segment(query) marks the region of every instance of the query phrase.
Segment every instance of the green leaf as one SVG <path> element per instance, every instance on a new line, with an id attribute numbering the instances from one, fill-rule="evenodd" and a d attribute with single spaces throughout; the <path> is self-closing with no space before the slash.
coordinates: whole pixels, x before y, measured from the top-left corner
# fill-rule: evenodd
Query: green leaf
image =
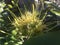
<path id="1" fill-rule="evenodd" d="M 52 4 L 52 2 L 48 1 L 44 1 L 44 3 L 48 4 Z"/>
<path id="2" fill-rule="evenodd" d="M 0 30 L 0 32 L 5 33 L 7 32 Z"/>
<path id="3" fill-rule="evenodd" d="M 14 29 L 12 32 L 13 35 L 16 35 L 17 33 L 16 29 L 15 31 Z"/>
<path id="4" fill-rule="evenodd" d="M 0 39 L 4 39 L 4 37 L 0 37 Z"/>
<path id="5" fill-rule="evenodd" d="M 60 11 L 58 11 L 50 10 L 50 11 L 58 16 L 60 16 Z"/>
<path id="6" fill-rule="evenodd" d="M 3 23 L 4 20 L 0 18 L 0 22 L 1 20 Z"/>
<path id="7" fill-rule="evenodd" d="M 7 5 L 10 7 L 8 8 L 13 8 L 13 6 L 11 5 Z"/>
<path id="8" fill-rule="evenodd" d="M 11 36 L 11 39 L 15 40 L 17 39 L 13 36 Z"/>
<path id="9" fill-rule="evenodd" d="M 7 43 L 6 41 L 4 45 L 8 45 L 8 41 Z"/>
<path id="10" fill-rule="evenodd" d="M 23 42 L 21 41 L 19 42 L 17 43 L 19 44 L 23 44 Z"/>

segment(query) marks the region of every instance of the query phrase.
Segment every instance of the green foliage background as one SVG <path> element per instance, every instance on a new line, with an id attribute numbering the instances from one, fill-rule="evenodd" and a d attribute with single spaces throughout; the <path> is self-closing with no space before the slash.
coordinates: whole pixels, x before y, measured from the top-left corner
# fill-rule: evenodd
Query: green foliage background
<path id="1" fill-rule="evenodd" d="M 13 7 L 11 4 L 6 4 L 7 6 L 6 8 L 4 8 L 5 6 L 2 6 L 3 9 L 5 10 L 0 12 L 0 14 L 1 16 L 0 16 L 0 45 L 22 45 L 24 41 L 24 39 L 23 38 L 25 38 L 26 40 L 29 40 L 31 38 L 39 36 L 40 35 L 48 33 L 49 31 L 51 31 L 51 30 L 60 30 L 60 28 L 59 27 L 56 28 L 56 26 L 58 26 L 58 25 L 56 25 L 57 21 L 53 21 L 51 22 L 51 21 L 45 23 L 44 21 L 46 19 L 46 16 L 49 15 L 47 14 L 49 11 L 55 15 L 60 16 L 60 9 L 59 8 L 57 8 L 57 6 L 54 5 L 54 3 L 50 3 L 51 4 L 44 2 L 44 0 L 41 0 L 41 3 L 42 3 L 42 7 L 41 7 L 41 10 L 38 11 L 36 11 L 36 9 L 34 8 L 34 6 L 32 6 L 33 8 L 30 9 L 33 9 L 32 11 L 30 11 L 26 8 L 27 6 L 24 5 L 24 8 L 25 10 L 19 8 L 18 4 L 17 3 L 18 1 L 16 2 L 16 0 L 12 0 Z M 20 25 L 19 24 L 17 26 L 15 26 L 15 23 L 14 23 L 14 25 L 12 25 L 13 22 L 16 22 L 16 21 L 19 22 L 19 21 L 17 21 L 17 20 L 19 20 L 18 18 L 21 17 L 23 19 L 22 17 L 24 17 L 23 15 L 25 14 L 26 15 L 25 12 L 29 12 L 30 13 L 32 12 L 33 13 L 34 11 L 36 11 L 37 13 L 34 14 L 35 17 L 35 14 L 38 15 L 36 17 L 38 17 L 38 20 L 42 20 L 42 23 L 44 23 L 45 25 L 47 25 L 47 28 L 43 30 L 43 31 L 38 33 L 38 32 L 34 32 L 34 29 L 33 28 L 35 28 L 35 30 L 40 30 L 40 28 L 39 29 L 36 29 L 34 26 L 36 26 L 36 24 L 34 24 L 35 22 L 33 24 L 31 24 L 32 27 L 31 28 L 33 31 L 32 35 L 28 35 L 28 34 L 24 33 L 28 31 L 25 31 L 25 28 L 22 28 L 23 29 L 23 33 L 27 35 L 21 35 L 21 34 L 19 34 L 21 31 L 19 31 L 19 33 L 17 32 L 17 30 L 20 30 Z M 44 3 L 46 3 L 47 7 L 45 10 Z M 9 14 L 6 14 L 8 12 Z M 25 16 L 25 17 L 28 17 L 28 16 Z M 18 19 L 15 21 L 15 19 Z M 3 3 L 2 5 L 4 5 Z M 32 18 L 31 20 L 33 20 Z M 60 21 L 58 20 L 58 22 Z M 38 23 L 40 23 L 39 21 Z M 30 37 L 28 38 L 28 36 Z M 16 14 L 16 13 L 18 13 Z M 37 13 L 39 13 L 37 14 Z M 11 21 L 13 21 L 11 22 Z M 54 22 L 52 23 L 52 22 Z M 25 27 L 24 25 L 23 25 Z M 57 29 L 57 28 L 59 28 Z M 29 33 L 29 34 L 31 34 Z M 35 9 L 35 10 L 34 10 Z M 30 15 L 30 14 L 29 14 Z M 27 20 L 27 19 L 26 19 Z M 21 21 L 21 20 L 20 20 Z M 29 24 L 30 24 L 30 23 Z M 51 24 L 50 23 L 51 23 Z M 19 26 L 18 26 L 19 25 Z M 41 27 L 41 26 L 40 26 Z M 18 27 L 18 28 L 17 28 Z M 28 35 L 28 36 L 27 36 Z M 26 37 L 27 36 L 27 37 Z"/>

